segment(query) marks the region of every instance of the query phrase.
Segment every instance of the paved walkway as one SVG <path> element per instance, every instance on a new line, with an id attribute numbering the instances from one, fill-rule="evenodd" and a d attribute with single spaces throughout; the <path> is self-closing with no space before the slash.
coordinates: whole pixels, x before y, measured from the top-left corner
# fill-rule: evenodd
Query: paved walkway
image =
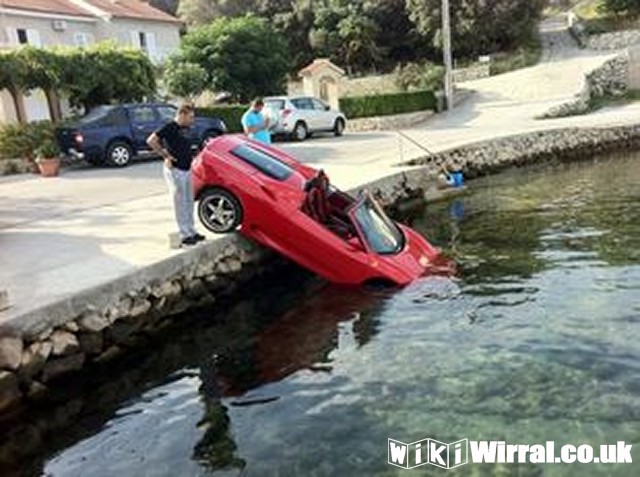
<path id="1" fill-rule="evenodd" d="M 121 170 L 105 169 L 85 169 L 66 172 L 57 179 L 43 179 L 35 176 L 0 179 L 0 289 L 8 289 L 12 308 L 0 313 L 0 323 L 71 295 L 76 291 L 99 285 L 173 255 L 186 252 L 169 250 L 167 235 L 174 227 L 169 203 L 158 162 L 148 162 Z M 614 55 L 578 50 L 557 19 L 543 22 L 544 55 L 539 65 L 514 72 L 464 84 L 477 92 L 460 107 L 451 112 L 433 117 L 427 123 L 404 131 L 434 152 L 475 141 L 530 131 L 573 126 L 604 126 L 640 122 L 640 104 L 599 111 L 591 115 L 543 121 L 535 120 L 536 115 L 572 98 L 581 88 L 584 75 Z M 389 174 L 397 162 L 425 154 L 420 150 L 391 132 L 350 134 L 341 138 L 323 137 L 300 143 L 279 143 L 282 147 L 306 162 L 325 168 L 339 187 L 351 188 Z"/>

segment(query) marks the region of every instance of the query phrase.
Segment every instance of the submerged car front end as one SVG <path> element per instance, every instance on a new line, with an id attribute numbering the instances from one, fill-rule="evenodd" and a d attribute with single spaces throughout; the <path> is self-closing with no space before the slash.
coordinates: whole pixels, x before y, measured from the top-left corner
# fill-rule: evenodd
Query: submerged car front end
<path id="1" fill-rule="evenodd" d="M 364 282 L 386 281 L 401 286 L 405 285 L 426 273 L 439 260 L 440 251 L 419 234 L 410 228 L 396 223 L 387 216 L 379 205 L 370 195 L 366 193 L 352 209 L 350 215 L 362 239 L 363 244 L 367 251 L 370 268 L 370 275 Z"/>

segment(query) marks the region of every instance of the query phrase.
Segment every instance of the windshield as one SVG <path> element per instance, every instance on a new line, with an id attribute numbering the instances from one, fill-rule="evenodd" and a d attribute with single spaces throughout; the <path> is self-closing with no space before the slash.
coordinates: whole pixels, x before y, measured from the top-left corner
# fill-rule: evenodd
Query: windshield
<path id="1" fill-rule="evenodd" d="M 356 207 L 353 212 L 353 216 L 361 231 L 367 244 L 371 250 L 379 254 L 394 254 L 400 252 L 404 246 L 404 237 L 401 231 L 394 222 L 390 220 L 374 200 L 368 195 L 365 200 Z"/>
<path id="2" fill-rule="evenodd" d="M 85 116 L 80 119 L 79 122 L 84 124 L 96 121 L 105 117 L 110 111 L 114 109 L 114 106 L 100 106 L 93 109 Z"/>

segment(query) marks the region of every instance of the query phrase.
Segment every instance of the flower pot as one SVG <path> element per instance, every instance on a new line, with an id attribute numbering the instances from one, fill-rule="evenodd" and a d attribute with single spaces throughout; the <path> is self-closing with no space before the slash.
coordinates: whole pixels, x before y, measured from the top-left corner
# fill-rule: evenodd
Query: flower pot
<path id="1" fill-rule="evenodd" d="M 40 173 L 43 177 L 54 177 L 58 175 L 60 167 L 61 162 L 59 158 L 50 158 L 46 159 L 39 159 L 37 162 Z"/>

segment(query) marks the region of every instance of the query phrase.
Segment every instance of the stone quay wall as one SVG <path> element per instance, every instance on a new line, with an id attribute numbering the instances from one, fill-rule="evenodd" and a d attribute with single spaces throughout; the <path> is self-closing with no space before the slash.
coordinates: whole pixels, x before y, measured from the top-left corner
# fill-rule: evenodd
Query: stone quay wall
<path id="1" fill-rule="evenodd" d="M 462 170 L 466 178 L 472 178 L 498 172 L 511 167 L 539 164 L 548 161 L 574 161 L 591 158 L 596 154 L 621 150 L 640 149 L 640 124 L 627 126 L 618 126 L 603 128 L 568 128 L 533 132 L 475 143 L 409 161 L 407 165 L 424 166 L 436 173 L 444 165 L 450 170 Z"/>
<path id="2" fill-rule="evenodd" d="M 283 262 L 276 255 L 234 234 L 185 252 L 113 282 L 82 293 L 61 302 L 3 324 L 0 328 L 0 412 L 24 402 L 36 401 L 44 395 L 58 378 L 105 363 L 134 349 L 138 349 L 173 322 L 174 317 L 187 310 L 210 305 L 224 297 L 233 295 L 241 285 Z M 640 124 L 631 126 L 582 129 L 573 128 L 536 132 L 475 143 L 411 161 L 409 165 L 422 166 L 402 171 L 361 187 L 370 189 L 390 210 L 410 199 L 422 198 L 436 187 L 442 163 L 450 169 L 460 168 L 469 179 L 515 166 L 535 164 L 550 160 L 579 160 L 600 152 L 640 147 Z"/>

